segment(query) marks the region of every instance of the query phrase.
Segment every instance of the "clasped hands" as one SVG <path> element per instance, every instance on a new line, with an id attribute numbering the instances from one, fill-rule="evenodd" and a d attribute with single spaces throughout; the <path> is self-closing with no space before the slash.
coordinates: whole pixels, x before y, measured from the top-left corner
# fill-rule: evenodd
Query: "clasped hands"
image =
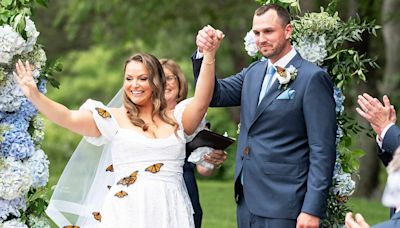
<path id="1" fill-rule="evenodd" d="M 212 53 L 210 54 L 215 55 L 216 50 L 219 48 L 220 43 L 224 37 L 225 36 L 221 30 L 215 29 L 212 26 L 208 25 L 203 27 L 198 33 L 196 39 L 196 44 L 200 52 L 204 53 L 205 55 L 208 53 Z"/>

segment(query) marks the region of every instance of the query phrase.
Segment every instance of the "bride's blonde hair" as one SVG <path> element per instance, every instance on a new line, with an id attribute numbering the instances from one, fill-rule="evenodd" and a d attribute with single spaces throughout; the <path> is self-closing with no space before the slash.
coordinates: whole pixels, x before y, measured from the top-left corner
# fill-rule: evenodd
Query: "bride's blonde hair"
<path id="1" fill-rule="evenodd" d="M 134 61 L 142 63 L 148 72 L 149 76 L 148 82 L 152 90 L 152 94 L 151 99 L 153 106 L 152 119 L 157 115 L 159 115 L 160 119 L 164 122 L 173 126 L 177 129 L 179 124 L 167 115 L 166 116 L 167 104 L 164 93 L 165 89 L 166 81 L 163 69 L 160 63 L 157 58 L 150 54 L 144 53 L 138 53 L 128 58 L 125 62 L 124 69 L 124 74 L 127 66 L 130 62 Z M 137 126 L 143 129 L 143 131 L 148 131 L 148 126 L 139 116 L 139 111 L 135 104 L 130 100 L 125 91 L 124 92 L 124 96 L 123 105 L 127 111 L 127 115 L 133 125 Z"/>

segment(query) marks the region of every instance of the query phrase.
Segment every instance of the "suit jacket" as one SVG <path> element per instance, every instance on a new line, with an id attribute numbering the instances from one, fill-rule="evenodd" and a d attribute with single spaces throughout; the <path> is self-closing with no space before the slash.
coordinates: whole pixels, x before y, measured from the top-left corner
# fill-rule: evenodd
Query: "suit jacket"
<path id="1" fill-rule="evenodd" d="M 377 225 L 372 226 L 372 228 L 400 228 L 400 212 L 397 212 L 397 213 L 393 215 L 391 219 L 385 222 L 377 224 Z"/>
<path id="2" fill-rule="evenodd" d="M 384 137 L 382 143 L 382 151 L 378 146 L 378 155 L 381 159 L 385 166 L 387 166 L 390 161 L 392 160 L 393 154 L 400 145 L 400 127 L 396 125 L 394 125 L 389 128 Z"/>
<path id="3" fill-rule="evenodd" d="M 241 126 L 236 157 L 235 174 L 235 191 L 236 199 L 242 189 L 250 212 L 263 217 L 296 219 L 301 211 L 321 217 L 325 214 L 327 202 L 328 190 L 331 184 L 336 151 L 335 141 L 337 128 L 336 123 L 335 103 L 333 96 L 333 84 L 326 72 L 315 65 L 303 59 L 297 54 L 287 66 L 293 65 L 298 71 L 297 78 L 289 84 L 288 89 L 295 91 L 291 99 L 276 99 L 283 91 L 278 89 L 279 83 L 277 79 L 271 86 L 261 103 L 257 105 L 262 83 L 267 69 L 268 61 L 257 61 L 237 74 L 221 80 L 216 80 L 211 106 L 241 106 L 240 120 Z M 198 77 L 202 59 L 196 59 L 192 56 L 195 79 Z M 243 174 L 243 189 L 239 182 Z"/>

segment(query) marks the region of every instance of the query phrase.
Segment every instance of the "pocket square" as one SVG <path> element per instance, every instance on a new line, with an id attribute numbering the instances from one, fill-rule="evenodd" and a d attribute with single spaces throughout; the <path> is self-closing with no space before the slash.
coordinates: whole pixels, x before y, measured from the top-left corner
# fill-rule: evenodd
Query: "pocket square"
<path id="1" fill-rule="evenodd" d="M 284 99 L 289 100 L 294 99 L 295 95 L 295 90 L 291 89 L 288 89 L 286 90 L 279 95 L 276 99 L 282 100 L 286 100 Z"/>

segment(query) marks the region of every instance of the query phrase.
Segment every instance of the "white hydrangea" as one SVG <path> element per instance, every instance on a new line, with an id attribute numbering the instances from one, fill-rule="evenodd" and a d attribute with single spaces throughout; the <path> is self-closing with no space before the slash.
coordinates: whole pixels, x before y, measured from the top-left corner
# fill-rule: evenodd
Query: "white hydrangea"
<path id="1" fill-rule="evenodd" d="M 49 221 L 47 220 L 45 216 L 38 217 L 32 214 L 28 216 L 28 224 L 30 228 L 51 228 Z"/>
<path id="2" fill-rule="evenodd" d="M 48 180 L 49 176 L 49 162 L 46 155 L 42 149 L 35 151 L 35 152 L 26 162 L 27 167 L 30 169 L 31 175 L 33 179 L 32 187 L 36 188 L 45 186 Z"/>
<path id="3" fill-rule="evenodd" d="M 32 178 L 30 174 L 30 169 L 20 161 L 15 161 L 10 157 L 5 159 L 4 159 L 0 168 L 0 197 L 7 200 L 11 200 L 25 195 L 29 190 L 32 184 Z"/>
<path id="4" fill-rule="evenodd" d="M 0 86 L 0 111 L 7 112 L 12 112 L 17 110 L 20 106 L 24 97 L 24 95 L 22 91 L 18 85 L 16 83 L 12 74 L 8 72 L 8 73 L 5 78 L 5 79 Z"/>
<path id="5" fill-rule="evenodd" d="M 322 36 L 316 36 L 302 37 L 293 44 L 295 48 L 303 58 L 320 66 L 322 65 L 324 60 L 327 55 L 326 46 L 326 42 L 325 35 L 320 35 Z"/>
<path id="6" fill-rule="evenodd" d="M 28 226 L 20 221 L 20 219 L 14 219 L 10 220 L 0 224 L 0 228 L 28 228 Z"/>
<path id="7" fill-rule="evenodd" d="M 20 54 L 24 51 L 25 47 L 25 40 L 16 32 L 15 32 L 11 26 L 6 24 L 7 25 L 0 26 L 0 64 L 10 64 L 14 55 Z"/>
<path id="8" fill-rule="evenodd" d="M 32 51 L 35 44 L 36 44 L 37 38 L 38 37 L 40 33 L 37 31 L 34 23 L 29 17 L 25 17 L 25 20 L 26 24 L 25 29 L 27 36 L 27 40 L 24 48 L 24 52 L 30 52 Z"/>
<path id="9" fill-rule="evenodd" d="M 253 31 L 251 29 L 246 35 L 244 39 L 245 50 L 246 50 L 249 56 L 254 57 L 257 55 L 258 51 L 257 45 L 256 44 L 255 35 Z"/>

